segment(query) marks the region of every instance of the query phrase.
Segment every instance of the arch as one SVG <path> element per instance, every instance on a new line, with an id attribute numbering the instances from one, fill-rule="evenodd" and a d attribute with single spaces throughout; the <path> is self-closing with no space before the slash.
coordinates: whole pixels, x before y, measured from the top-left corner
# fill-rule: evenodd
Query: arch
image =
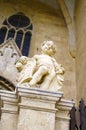
<path id="1" fill-rule="evenodd" d="M 70 14 L 69 10 L 66 4 L 65 0 L 57 0 L 57 1 L 59 4 L 64 17 L 68 30 L 68 36 L 69 40 L 68 38 L 69 42 L 69 50 L 72 57 L 75 58 L 76 52 L 76 42 L 75 29 L 74 20 Z"/>
<path id="2" fill-rule="evenodd" d="M 15 85 L 7 79 L 4 77 L 0 75 L 0 89 L 11 91 L 14 91 L 15 89 Z"/>
<path id="3" fill-rule="evenodd" d="M 33 30 L 33 25 L 31 23 L 28 27 L 29 30 Z"/>
<path id="4" fill-rule="evenodd" d="M 30 24 L 30 19 L 26 16 L 23 14 L 25 13 L 19 12 L 9 17 L 8 20 L 7 20 L 9 25 L 14 27 L 17 28 L 27 28 Z"/>

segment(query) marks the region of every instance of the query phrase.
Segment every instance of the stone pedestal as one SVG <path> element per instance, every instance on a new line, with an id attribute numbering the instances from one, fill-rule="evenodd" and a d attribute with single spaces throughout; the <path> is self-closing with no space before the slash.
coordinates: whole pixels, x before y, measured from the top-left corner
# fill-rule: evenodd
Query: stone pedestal
<path id="1" fill-rule="evenodd" d="M 0 126 L 0 130 L 39 130 L 69 130 L 70 115 L 69 113 L 74 104 L 74 102 L 73 101 L 65 100 L 61 97 L 63 97 L 63 93 L 61 92 L 57 92 L 57 93 L 49 91 L 44 91 L 39 89 L 26 87 L 20 87 L 22 86 L 18 87 L 17 88 L 15 92 L 4 91 L 6 90 L 0 90 L 0 97 L 1 97 L 0 101 L 1 105 L 0 104 L 1 110 L 1 115 Z"/>
<path id="2" fill-rule="evenodd" d="M 16 95 L 15 92 L 11 92 L 2 90 L 3 91 L 0 90 L 1 99 L 2 103 L 1 110 L 2 114 L 1 112 L 1 125 L 0 123 L 1 127 L 0 125 L 0 130 L 17 130 L 17 124 L 18 112 L 18 108 L 17 103 L 18 105 L 18 100 Z"/>
<path id="3" fill-rule="evenodd" d="M 56 107 L 58 110 L 56 113 L 56 117 L 55 130 L 69 130 L 70 118 L 70 111 L 74 104 L 74 102 L 73 101 L 69 101 L 67 100 L 61 99 L 59 103 L 58 103 Z"/>
<path id="4" fill-rule="evenodd" d="M 59 101 L 63 94 L 64 93 L 55 93 L 47 91 L 44 91 L 36 89 L 30 89 L 26 87 L 20 88 L 22 87 L 18 87 L 18 92 L 20 97 L 19 110 L 19 115 L 18 126 L 17 130 L 55 130 L 55 114 L 57 110 L 55 107 L 56 103 L 57 102 Z"/>

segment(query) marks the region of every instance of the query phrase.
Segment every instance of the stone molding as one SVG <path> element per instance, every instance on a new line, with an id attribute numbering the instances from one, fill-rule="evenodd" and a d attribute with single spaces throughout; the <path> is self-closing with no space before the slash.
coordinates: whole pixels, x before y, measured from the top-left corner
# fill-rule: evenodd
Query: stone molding
<path id="1" fill-rule="evenodd" d="M 14 123 L 16 123 L 14 130 L 23 130 L 25 126 L 25 130 L 31 129 L 35 130 L 35 122 L 37 128 L 40 128 L 40 130 L 46 129 L 53 130 L 57 129 L 61 130 L 65 130 L 63 129 L 69 130 L 70 113 L 69 115 L 69 113 L 75 102 L 63 99 L 63 92 L 56 92 L 46 91 L 35 88 L 33 89 L 34 88 L 23 87 L 19 86 L 19 88 L 18 86 L 14 92 L 12 92 L 4 90 L 0 90 L 1 101 L 1 123 L 0 121 L 1 127 L 4 130 L 5 130 L 4 122 L 6 122 L 6 127 L 12 120 L 12 126 L 10 123 L 11 127 L 8 129 L 12 130 Z M 62 125 L 62 124 L 65 124 L 63 128 Z M 44 125 L 41 125 L 42 121 Z M 37 118 L 41 117 L 40 118 L 40 119 Z M 5 119 L 8 118 L 8 120 Z M 27 123 L 30 122 L 30 124 Z M 36 122 L 37 119 L 37 124 Z"/>
<path id="2" fill-rule="evenodd" d="M 36 89 L 30 89 L 27 87 L 18 87 L 19 96 L 22 98 L 19 100 L 22 100 L 20 104 L 19 102 L 19 106 L 25 109 L 29 109 L 42 111 L 53 112 L 55 113 L 57 110 L 55 107 L 56 102 L 59 101 L 63 94 L 62 92 L 54 93 L 56 92 L 45 91 L 38 89 L 34 88 Z M 28 103 L 24 101 L 29 100 L 29 103 Z"/>
<path id="3" fill-rule="evenodd" d="M 17 96 L 15 92 L 6 91 L 4 90 L 0 90 L 1 100 L 2 104 L 1 108 L 2 114 L 3 112 L 6 113 L 18 114 L 18 100 Z"/>

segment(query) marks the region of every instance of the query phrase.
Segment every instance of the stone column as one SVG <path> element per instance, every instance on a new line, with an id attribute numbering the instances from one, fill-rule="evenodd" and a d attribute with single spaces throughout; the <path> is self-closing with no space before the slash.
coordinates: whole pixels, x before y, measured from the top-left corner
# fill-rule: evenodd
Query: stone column
<path id="1" fill-rule="evenodd" d="M 56 117 L 55 130 L 69 130 L 70 118 L 70 111 L 72 108 L 74 104 L 74 102 L 72 101 L 61 99 L 59 103 L 58 103 L 56 107 L 58 110 L 56 113 Z"/>
<path id="2" fill-rule="evenodd" d="M 64 93 L 59 92 L 59 93 L 50 92 L 48 91 L 44 91 L 37 89 L 33 89 L 26 87 L 18 87 L 18 95 L 20 96 L 20 100 L 19 107 L 20 107 L 19 114 L 18 126 L 17 130 L 55 130 L 55 114 L 57 110 L 55 107 L 57 101 L 59 101 L 63 94 Z"/>
<path id="3" fill-rule="evenodd" d="M 16 96 L 15 92 L 11 92 L 2 90 L 0 90 L 1 99 L 2 103 L 1 112 L 1 123 L 0 130 L 17 130 L 17 125 L 18 111 L 18 107 L 17 103 L 18 105 L 18 100 Z"/>

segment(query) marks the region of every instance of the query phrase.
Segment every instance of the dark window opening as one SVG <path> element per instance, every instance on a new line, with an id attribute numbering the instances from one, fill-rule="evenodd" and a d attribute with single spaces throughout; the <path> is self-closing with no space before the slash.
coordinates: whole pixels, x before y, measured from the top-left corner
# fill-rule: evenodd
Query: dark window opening
<path id="1" fill-rule="evenodd" d="M 27 17 L 22 13 L 18 13 L 14 15 L 13 15 L 8 18 L 8 22 L 13 26 L 17 28 L 21 28 L 26 27 L 30 24 L 30 19 Z"/>
<path id="2" fill-rule="evenodd" d="M 17 31 L 16 39 L 15 40 L 17 44 L 17 45 L 19 48 L 20 49 L 22 41 L 23 33 L 24 32 L 20 31 L 18 33 Z"/>
<path id="3" fill-rule="evenodd" d="M 9 37 L 14 38 L 15 32 L 15 30 L 14 29 L 10 29 L 8 33 L 7 39 L 11 38 Z"/>
<path id="4" fill-rule="evenodd" d="M 28 56 L 28 52 L 30 51 L 28 51 L 30 47 L 31 34 L 32 33 L 27 32 L 25 35 L 24 42 L 22 50 L 22 54 L 26 56 L 27 54 Z"/>
<path id="5" fill-rule="evenodd" d="M 0 44 L 3 43 L 6 35 L 7 29 L 5 28 L 1 28 L 0 31 Z"/>
<path id="6" fill-rule="evenodd" d="M 3 25 L 3 26 L 7 26 L 5 27 L 0 29 L 0 44 L 1 44 L 6 40 L 10 38 L 13 38 L 15 41 L 18 47 L 22 53 L 23 55 L 28 56 L 29 52 L 31 38 L 32 34 L 33 26 L 31 23 L 29 18 L 22 13 L 20 12 L 18 13 L 13 15 L 8 18 L 9 19 L 4 20 Z M 27 32 L 25 31 L 29 31 L 32 33 Z"/>

